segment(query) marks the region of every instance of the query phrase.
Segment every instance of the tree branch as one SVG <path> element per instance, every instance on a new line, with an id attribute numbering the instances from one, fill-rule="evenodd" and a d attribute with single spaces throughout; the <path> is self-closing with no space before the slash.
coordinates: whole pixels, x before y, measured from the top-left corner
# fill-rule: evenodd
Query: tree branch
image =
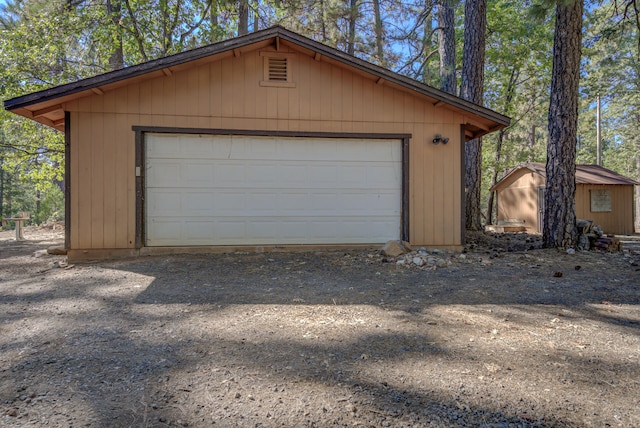
<path id="1" fill-rule="evenodd" d="M 194 25 L 190 26 L 188 30 L 180 35 L 179 42 L 182 47 L 183 44 L 185 39 L 190 35 L 198 28 L 200 27 L 202 23 L 206 18 L 208 14 L 211 5 L 210 1 L 205 7 L 201 16 L 198 22 Z"/>
<path id="2" fill-rule="evenodd" d="M 144 61 L 148 61 L 148 57 L 144 48 L 144 45 L 139 30 L 137 21 L 131 7 L 129 0 L 125 0 L 125 4 L 128 12 L 132 21 L 133 31 L 129 28 L 125 28 L 129 33 L 133 35 L 137 43 L 140 53 L 144 60 Z"/>

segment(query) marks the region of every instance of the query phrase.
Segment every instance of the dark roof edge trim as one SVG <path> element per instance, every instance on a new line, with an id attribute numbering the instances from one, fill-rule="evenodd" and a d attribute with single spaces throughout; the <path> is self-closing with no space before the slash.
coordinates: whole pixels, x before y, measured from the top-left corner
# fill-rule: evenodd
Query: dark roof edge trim
<path id="1" fill-rule="evenodd" d="M 490 189 L 490 191 L 494 191 L 501 186 L 503 182 L 518 171 L 526 169 L 541 176 L 546 179 L 545 163 L 537 162 L 529 162 L 525 163 L 522 163 L 516 166 L 507 173 L 494 185 Z M 598 165 L 586 164 L 576 164 L 576 173 L 581 172 L 584 174 L 589 174 L 593 172 L 584 169 L 590 167 L 596 167 L 618 177 L 621 182 L 619 183 L 611 183 L 607 185 L 640 185 L 640 182 L 620 174 L 610 169 Z M 598 184 L 596 183 L 578 183 L 576 177 L 576 184 Z M 540 170 L 535 166 L 541 166 Z"/>
<path id="2" fill-rule="evenodd" d="M 279 26 L 275 26 L 263 30 L 180 53 L 91 77 L 11 99 L 4 102 L 5 109 L 13 110 L 60 97 L 73 94 L 141 75 L 227 51 L 267 40 L 274 37 L 278 37 L 348 65 L 435 99 L 470 112 L 505 126 L 510 126 L 510 118 L 492 110 L 470 102 L 379 66 L 353 56 L 303 36 Z"/>
<path id="3" fill-rule="evenodd" d="M 72 82 L 11 99 L 4 102 L 5 109 L 12 110 L 33 104 L 84 91 L 100 86 L 117 82 L 125 79 L 142 75 L 169 67 L 178 65 L 243 46 L 266 40 L 272 37 L 273 29 L 267 29 L 236 38 L 223 41 L 162 58 L 157 59 Z"/>

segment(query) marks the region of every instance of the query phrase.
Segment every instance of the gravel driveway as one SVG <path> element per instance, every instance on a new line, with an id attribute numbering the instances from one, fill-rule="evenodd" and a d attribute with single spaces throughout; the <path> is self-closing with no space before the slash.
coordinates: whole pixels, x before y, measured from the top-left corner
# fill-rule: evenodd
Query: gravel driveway
<path id="1" fill-rule="evenodd" d="M 11 241 L 12 232 L 0 232 L 0 426 L 123 427 L 208 426 L 231 427 L 433 427 L 640 426 L 640 254 L 588 252 L 570 255 L 556 250 L 531 249 L 531 238 L 477 235 L 465 254 L 427 253 L 439 263 L 418 267 L 409 261 L 403 265 L 370 251 L 156 256 L 66 267 L 64 256 L 33 257 L 34 252 L 62 241 L 60 231 L 28 229 L 26 243 Z"/>

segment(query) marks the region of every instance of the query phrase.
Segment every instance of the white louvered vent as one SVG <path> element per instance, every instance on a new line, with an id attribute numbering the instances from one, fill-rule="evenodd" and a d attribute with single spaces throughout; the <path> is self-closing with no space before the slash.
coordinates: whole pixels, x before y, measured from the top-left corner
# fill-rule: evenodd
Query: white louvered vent
<path id="1" fill-rule="evenodd" d="M 284 88 L 296 88 L 295 77 L 295 54 L 290 53 L 272 52 L 261 52 L 260 55 L 264 59 L 263 64 L 263 77 L 259 84 L 260 86 Z"/>
<path id="2" fill-rule="evenodd" d="M 268 80 L 272 82 L 288 82 L 288 62 L 286 57 L 278 58 L 280 57 L 268 57 Z"/>

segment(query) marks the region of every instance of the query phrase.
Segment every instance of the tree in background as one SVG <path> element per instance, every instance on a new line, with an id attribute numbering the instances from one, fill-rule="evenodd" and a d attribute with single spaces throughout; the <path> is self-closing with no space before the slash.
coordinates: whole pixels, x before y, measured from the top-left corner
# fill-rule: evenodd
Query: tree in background
<path id="1" fill-rule="evenodd" d="M 584 7 L 583 0 L 558 0 L 556 8 L 556 18 L 553 51 L 553 66 L 548 119 L 549 139 L 547 147 L 546 178 L 544 205 L 543 236 L 543 245 L 547 247 L 569 248 L 575 245 L 577 238 L 575 206 L 575 171 L 578 113 L 578 95 L 580 71 L 583 11 Z"/>
<path id="2" fill-rule="evenodd" d="M 486 224 L 493 224 L 495 207 L 494 193 L 489 189 L 497 183 L 498 179 L 519 163 L 535 161 L 544 161 L 545 155 L 544 136 L 541 132 L 546 128 L 545 113 L 548 109 L 548 89 L 550 84 L 551 64 L 549 52 L 553 42 L 553 20 L 546 18 L 532 20 L 529 7 L 522 3 L 517 6 L 510 0 L 489 0 L 487 8 L 487 32 L 484 99 L 485 105 L 511 117 L 511 125 L 483 138 L 483 154 L 482 173 L 483 191 L 482 200 L 486 202 Z"/>
<path id="3" fill-rule="evenodd" d="M 457 93 L 456 61 L 455 14 L 455 9 L 453 0 L 436 0 L 435 4 L 437 8 L 438 40 L 438 51 L 440 63 L 440 77 L 441 81 L 440 88 L 444 91 L 456 95 Z"/>
<path id="4" fill-rule="evenodd" d="M 468 0 L 465 4 L 465 16 L 464 45 L 461 90 L 461 97 L 479 105 L 483 105 L 485 47 L 486 31 L 486 0 Z M 467 230 L 480 230 L 482 226 L 481 221 L 481 177 L 482 139 L 478 138 L 465 143 L 465 221 Z"/>
<path id="5" fill-rule="evenodd" d="M 635 19 L 624 15 L 624 10 L 614 1 L 610 1 L 586 13 L 584 50 L 583 61 L 585 71 L 581 86 L 582 103 L 577 157 L 579 163 L 595 163 L 596 153 L 596 100 L 600 96 L 602 108 L 602 165 L 640 182 L 640 141 L 637 130 L 637 125 L 640 121 L 640 53 L 638 47 L 640 32 L 637 23 L 640 16 L 635 11 Z M 640 230 L 640 186 L 636 186 L 636 230 Z"/>

